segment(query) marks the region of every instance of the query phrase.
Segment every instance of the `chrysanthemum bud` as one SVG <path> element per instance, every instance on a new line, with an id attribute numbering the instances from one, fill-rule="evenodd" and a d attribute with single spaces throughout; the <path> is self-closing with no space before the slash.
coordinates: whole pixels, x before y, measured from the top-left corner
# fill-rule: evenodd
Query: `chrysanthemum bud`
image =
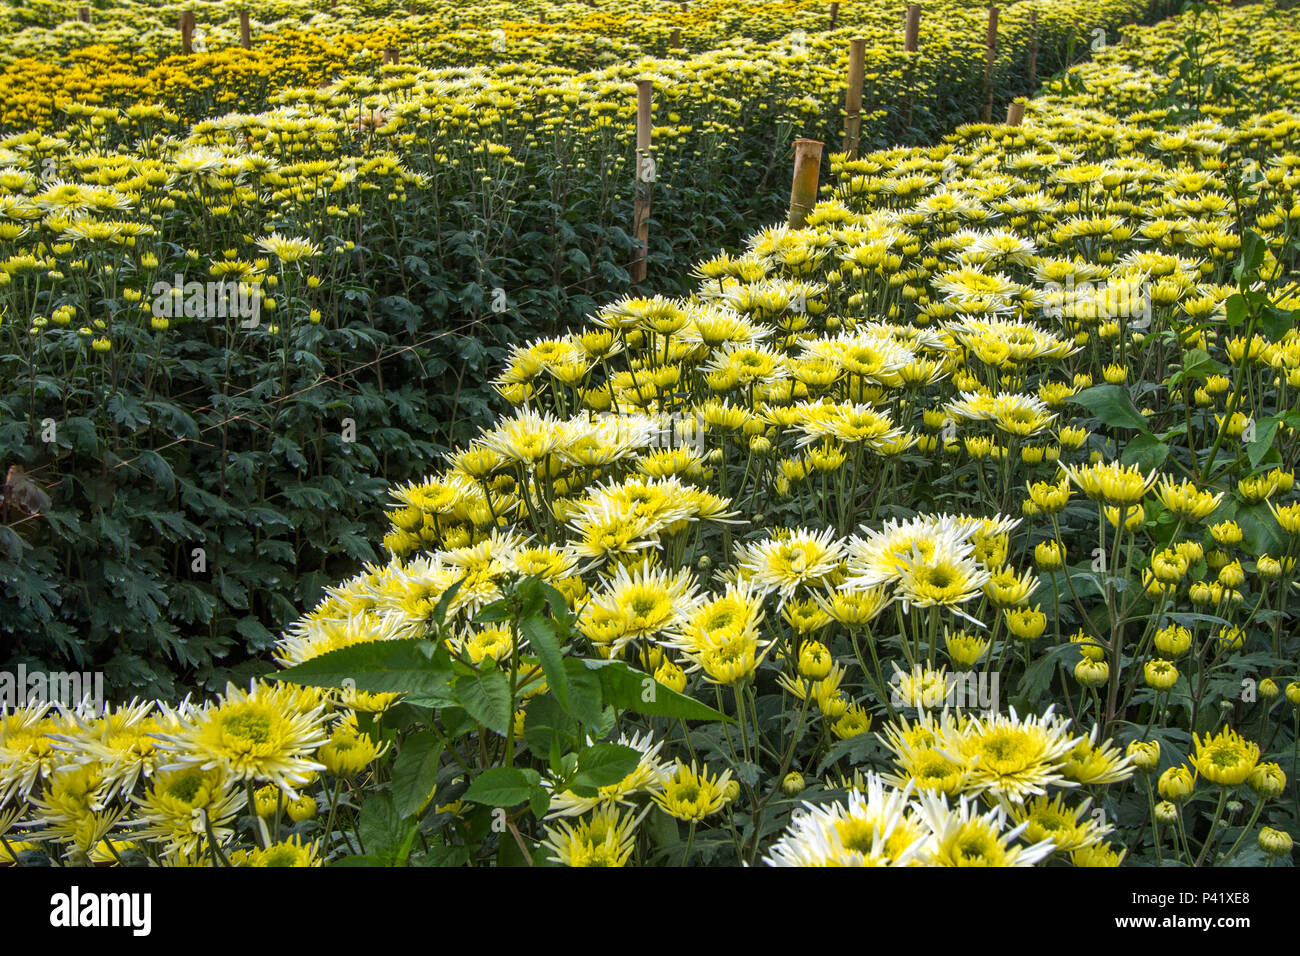
<path id="1" fill-rule="evenodd" d="M 317 816 L 318 808 L 316 801 L 309 795 L 303 794 L 298 799 L 288 803 L 287 810 L 291 820 L 295 823 L 313 819 Z"/>
<path id="2" fill-rule="evenodd" d="M 1077 681 L 1084 686 L 1097 687 L 1105 684 L 1109 679 L 1109 665 L 1103 660 L 1096 661 L 1084 658 L 1075 666 L 1074 675 Z"/>
<path id="3" fill-rule="evenodd" d="M 833 660 L 826 646 L 818 641 L 806 641 L 800 649 L 797 667 L 800 676 L 811 681 L 820 681 L 829 674 L 833 664 Z"/>
<path id="4" fill-rule="evenodd" d="M 1135 741 L 1128 745 L 1127 754 L 1136 769 L 1143 772 L 1151 772 L 1159 765 L 1160 745 L 1158 741 Z"/>
<path id="5" fill-rule="evenodd" d="M 1263 763 L 1253 769 L 1247 781 L 1251 788 L 1260 796 L 1267 799 L 1279 796 L 1286 788 L 1286 775 L 1277 763 Z"/>
<path id="6" fill-rule="evenodd" d="M 1180 803 L 1190 798 L 1194 790 L 1194 780 L 1190 771 L 1184 766 L 1168 768 L 1159 778 L 1157 788 L 1162 797 L 1174 803 Z"/>
<path id="7" fill-rule="evenodd" d="M 1269 827 L 1263 827 L 1259 833 L 1258 844 L 1261 850 L 1270 856 L 1279 857 L 1289 856 L 1293 848 L 1293 839 L 1288 833 Z"/>

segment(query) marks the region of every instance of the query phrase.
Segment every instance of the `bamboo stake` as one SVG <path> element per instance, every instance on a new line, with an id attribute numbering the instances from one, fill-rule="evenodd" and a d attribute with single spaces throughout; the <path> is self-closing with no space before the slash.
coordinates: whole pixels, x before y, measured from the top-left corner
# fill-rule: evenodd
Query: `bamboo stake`
<path id="1" fill-rule="evenodd" d="M 180 14 L 179 27 L 181 34 L 182 53 L 190 56 L 193 52 L 192 38 L 196 25 L 195 14 L 191 11 L 184 11 Z"/>
<path id="2" fill-rule="evenodd" d="M 836 27 L 839 11 L 839 2 L 832 2 L 830 5 L 830 21 L 829 26 L 833 31 Z"/>
<path id="3" fill-rule="evenodd" d="M 918 51 L 919 31 L 919 25 L 921 14 L 921 4 L 909 4 L 906 11 L 905 34 L 905 42 L 904 46 L 905 52 L 914 53 Z"/>
<path id="4" fill-rule="evenodd" d="M 1038 30 L 1037 11 L 1033 10 L 1029 15 L 1030 33 L 1027 72 L 1028 82 L 1031 89 L 1036 85 L 1039 37 Z"/>
<path id="5" fill-rule="evenodd" d="M 866 39 L 853 37 L 850 41 L 850 49 L 848 73 L 848 87 L 845 100 L 846 121 L 844 147 L 849 160 L 856 160 L 858 156 L 861 127 L 861 110 L 865 63 Z"/>
<path id="6" fill-rule="evenodd" d="M 988 25 L 986 39 L 986 53 L 985 60 L 983 122 L 992 123 L 993 92 L 992 77 L 996 54 L 996 49 L 998 26 L 998 7 L 991 5 L 988 9 Z"/>
<path id="7" fill-rule="evenodd" d="M 815 203 L 817 194 L 821 155 L 824 144 L 820 141 L 805 138 L 801 138 L 794 141 L 795 157 L 788 225 L 792 228 L 802 228 L 808 215 Z"/>
<path id="8" fill-rule="evenodd" d="M 386 47 L 383 53 L 382 64 L 399 64 L 399 49 L 396 47 Z"/>
<path id="9" fill-rule="evenodd" d="M 250 16 L 248 10 L 241 10 L 239 14 L 240 34 L 240 43 L 242 48 L 247 49 L 251 49 L 251 39 Z"/>
<path id="10" fill-rule="evenodd" d="M 78 18 L 82 23 L 90 23 L 90 8 L 86 6 L 81 6 L 78 11 Z"/>
<path id="11" fill-rule="evenodd" d="M 674 28 L 671 34 L 669 44 L 670 49 L 675 50 L 679 48 L 681 44 L 681 40 L 680 29 Z"/>
<path id="12" fill-rule="evenodd" d="M 652 82 L 648 80 L 637 80 L 637 92 L 636 195 L 634 206 L 633 231 L 638 245 L 629 272 L 632 283 L 636 284 L 646 280 L 650 208 L 650 185 L 657 178 L 651 153 L 652 113 Z"/>
<path id="13" fill-rule="evenodd" d="M 1006 125 L 1014 127 L 1020 126 L 1024 116 L 1025 110 L 1025 103 L 1016 101 L 1009 104 Z"/>

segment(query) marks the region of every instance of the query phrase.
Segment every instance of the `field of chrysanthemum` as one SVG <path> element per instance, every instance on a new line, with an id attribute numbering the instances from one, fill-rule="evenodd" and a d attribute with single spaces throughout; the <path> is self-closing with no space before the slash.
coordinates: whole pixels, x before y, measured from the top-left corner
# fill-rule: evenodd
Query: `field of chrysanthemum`
<path id="1" fill-rule="evenodd" d="M 0 865 L 387 866 L 511 865 L 1290 866 L 1300 819 L 1300 486 L 1300 31 L 1284 1 L 1232 6 L 1026 0 L 999 10 L 997 47 L 986 48 L 987 9 L 961 0 L 925 3 L 918 52 L 903 51 L 903 6 L 807 3 L 256 3 L 171 5 L 51 0 L 0 17 L 0 509 Z M 816 204 L 788 203 L 795 137 L 827 143 Z M 848 41 L 867 39 L 859 149 L 845 152 Z M 637 85 L 649 78 L 655 103 L 652 146 L 636 145 Z M 645 279 L 633 219 L 653 199 Z M 85 671 L 107 678 L 103 693 L 64 699 Z"/>

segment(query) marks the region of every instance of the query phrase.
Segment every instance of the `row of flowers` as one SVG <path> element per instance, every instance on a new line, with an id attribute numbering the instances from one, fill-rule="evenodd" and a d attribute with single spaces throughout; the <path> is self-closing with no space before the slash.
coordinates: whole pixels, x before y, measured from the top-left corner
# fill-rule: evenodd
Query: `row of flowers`
<path id="1" fill-rule="evenodd" d="M 1220 62 L 1239 67 L 1208 106 L 1146 65 L 1150 104 L 1117 115 L 1101 108 L 1124 51 L 1079 70 L 1028 109 L 1024 126 L 965 126 L 939 145 L 832 157 L 833 182 L 802 228 L 765 228 L 740 251 L 700 262 L 693 296 L 625 298 L 600 308 L 586 327 L 514 348 L 497 383 L 513 409 L 427 479 L 394 489 L 387 560 L 343 582 L 281 637 L 276 655 L 287 679 L 320 686 L 331 663 L 413 647 L 455 682 L 405 694 L 360 669 L 328 691 L 266 681 L 203 704 L 127 706 L 92 715 L 28 708 L 5 716 L 0 741 L 7 853 L 175 864 L 315 863 L 345 855 L 376 859 L 383 806 L 410 830 L 401 853 L 446 863 L 527 860 L 582 865 L 645 863 L 949 865 L 1289 862 L 1295 825 L 1300 686 L 1292 594 L 1300 542 L 1300 490 L 1294 488 L 1300 337 L 1295 328 L 1296 111 L 1252 112 L 1269 73 L 1251 68 L 1257 50 L 1290 42 L 1269 5 L 1187 16 L 1136 36 L 1134 62 L 1163 47 L 1171 76 Z M 591 672 L 644 676 L 642 703 L 606 689 L 593 708 L 579 699 Z M 409 770 L 431 753 L 430 793 L 407 800 Z"/>

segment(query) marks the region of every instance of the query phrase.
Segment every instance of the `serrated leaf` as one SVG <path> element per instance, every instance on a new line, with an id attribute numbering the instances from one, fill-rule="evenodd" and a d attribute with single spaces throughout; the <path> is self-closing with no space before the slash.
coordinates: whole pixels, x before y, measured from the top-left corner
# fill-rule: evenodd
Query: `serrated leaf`
<path id="1" fill-rule="evenodd" d="M 522 635 L 527 638 L 532 649 L 539 659 L 548 684 L 561 706 L 568 710 L 569 706 L 568 682 L 563 663 L 563 655 L 552 623 L 540 615 L 528 615 L 521 619 L 518 626 Z"/>
<path id="2" fill-rule="evenodd" d="M 463 795 L 462 799 L 488 806 L 509 808 L 529 800 L 533 789 L 540 780 L 540 776 L 524 768 L 493 768 L 482 772 L 472 783 Z"/>
<path id="3" fill-rule="evenodd" d="M 1110 427 L 1121 427 L 1146 432 L 1147 428 L 1146 419 L 1142 416 L 1134 405 L 1127 389 L 1117 385 L 1105 384 L 1090 387 L 1072 396 L 1071 401 L 1088 409 L 1104 424 Z"/>
<path id="4" fill-rule="evenodd" d="M 451 700 L 449 689 L 451 671 L 432 662 L 423 651 L 428 642 L 420 640 L 378 641 L 356 644 L 326 653 L 303 663 L 274 673 L 272 678 L 310 686 L 349 687 L 372 693 L 411 693 L 426 698 Z"/>
<path id="5" fill-rule="evenodd" d="M 585 660 L 583 665 L 596 673 L 599 678 L 605 704 L 646 715 L 672 717 L 688 720 L 719 720 L 731 722 L 730 718 L 706 704 L 668 688 L 645 673 L 635 670 L 621 661 L 607 661 Z"/>
<path id="6" fill-rule="evenodd" d="M 438 768 L 442 750 L 442 743 L 433 731 L 425 731 L 406 738 L 393 764 L 392 789 L 395 808 L 403 817 L 418 816 L 426 809 L 434 795 Z"/>
<path id="7" fill-rule="evenodd" d="M 461 705 L 471 717 L 484 726 L 503 736 L 510 732 L 512 718 L 509 683 L 504 673 L 496 670 L 486 671 L 465 675 L 457 679 L 455 685 L 455 694 Z"/>
<path id="8" fill-rule="evenodd" d="M 598 788 L 615 784 L 622 780 L 636 768 L 642 756 L 640 752 L 633 748 L 625 745 L 609 743 L 599 743 L 585 749 L 578 754 L 577 772 L 573 780 L 576 785 L 594 787 Z"/>

